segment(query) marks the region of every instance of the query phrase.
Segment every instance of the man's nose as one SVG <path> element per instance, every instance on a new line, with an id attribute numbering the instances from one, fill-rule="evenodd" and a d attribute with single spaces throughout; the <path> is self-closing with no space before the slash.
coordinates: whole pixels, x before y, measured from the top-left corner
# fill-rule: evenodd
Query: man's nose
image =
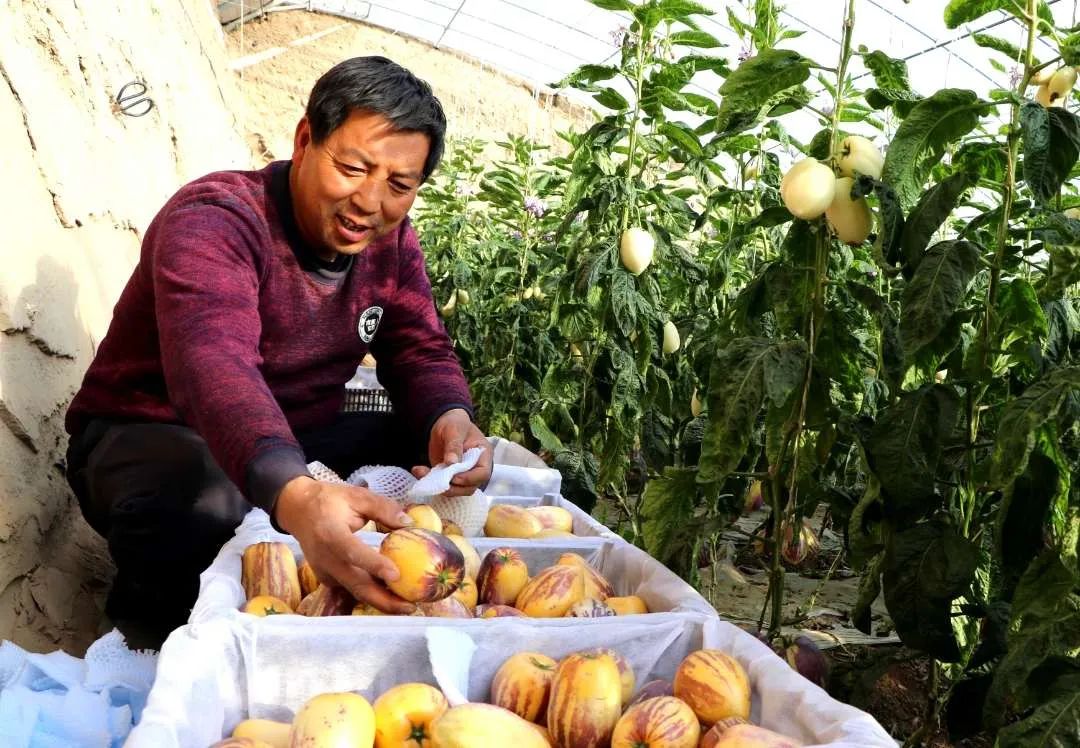
<path id="1" fill-rule="evenodd" d="M 367 176 L 358 184 L 351 197 L 351 203 L 360 211 L 366 215 L 377 213 L 381 204 L 383 186 L 381 180 Z"/>

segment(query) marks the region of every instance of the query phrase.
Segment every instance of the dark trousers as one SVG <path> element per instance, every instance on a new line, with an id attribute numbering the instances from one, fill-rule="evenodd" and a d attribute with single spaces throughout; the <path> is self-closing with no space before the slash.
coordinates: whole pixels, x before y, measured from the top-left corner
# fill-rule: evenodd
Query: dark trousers
<path id="1" fill-rule="evenodd" d="M 131 629 L 140 646 L 158 647 L 171 630 L 185 623 L 197 596 L 200 576 L 252 507 L 211 456 L 205 441 L 193 430 L 184 426 L 155 423 L 117 423 L 94 421 L 68 444 L 67 476 L 89 524 L 106 539 L 118 571 L 107 602 L 106 615 L 127 635 Z M 407 468 L 426 462 L 425 450 L 407 437 L 393 414 L 377 413 L 342 414 L 328 427 L 296 434 L 309 462 L 318 460 L 345 478 L 359 466 L 381 464 Z"/>

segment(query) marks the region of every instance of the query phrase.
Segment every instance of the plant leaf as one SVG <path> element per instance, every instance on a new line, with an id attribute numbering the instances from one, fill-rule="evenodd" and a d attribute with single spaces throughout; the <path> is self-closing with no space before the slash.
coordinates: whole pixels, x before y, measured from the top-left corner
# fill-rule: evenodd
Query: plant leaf
<path id="1" fill-rule="evenodd" d="M 1062 107 L 1045 107 L 1035 102 L 1027 102 L 1021 107 L 1020 116 L 1022 125 L 1024 154 L 1023 167 L 1024 178 L 1039 204 L 1044 205 L 1057 195 L 1080 155 L 1080 118 Z"/>
<path id="2" fill-rule="evenodd" d="M 882 180 L 894 187 L 905 206 L 914 204 L 922 194 L 923 188 L 933 166 L 939 162 L 949 145 L 958 140 L 975 128 L 983 115 L 987 113 L 988 107 L 973 91 L 962 89 L 942 89 L 914 105 L 899 127 L 887 151 L 883 168 Z"/>
<path id="3" fill-rule="evenodd" d="M 1001 38 L 982 33 L 975 33 L 970 37 L 978 46 L 994 50 L 1002 54 L 1015 63 L 1018 63 L 1023 57 L 1021 50 L 1015 45 Z"/>
<path id="4" fill-rule="evenodd" d="M 944 662 L 954 662 L 960 660 L 960 652 L 951 624 L 952 602 L 970 588 L 979 560 L 979 550 L 975 544 L 960 535 L 952 525 L 942 519 L 921 523 L 892 535 L 887 546 L 883 574 L 885 603 L 899 635 L 905 645 L 923 651 Z"/>
<path id="5" fill-rule="evenodd" d="M 971 178 L 966 172 L 958 172 L 935 185 L 923 195 L 909 214 L 903 228 L 900 251 L 902 267 L 906 278 L 910 280 L 933 236 L 940 228 L 959 202 L 962 196 L 971 185 Z"/>
<path id="6" fill-rule="evenodd" d="M 643 519 L 642 531 L 645 549 L 649 554 L 663 562 L 674 554 L 669 544 L 679 528 L 693 520 L 697 493 L 697 469 L 666 467 L 661 477 L 651 479 L 646 486 L 641 505 L 641 515 Z"/>
<path id="7" fill-rule="evenodd" d="M 1076 745 L 1077 736 L 1080 736 L 1080 688 L 1063 694 L 1041 705 L 1030 716 L 1000 731 L 996 745 L 1000 748 L 1066 748 Z"/>
<path id="8" fill-rule="evenodd" d="M 944 19 L 947 28 L 954 29 L 963 24 L 968 23 L 990 13 L 1001 10 L 1017 15 L 1017 10 L 1024 8 L 1014 0 L 951 0 L 945 10 Z M 1047 22 L 1053 27 L 1054 21 L 1052 14 L 1046 4 L 1040 0 L 1037 11 L 1038 17 Z"/>
<path id="9" fill-rule="evenodd" d="M 907 63 L 903 60 L 890 57 L 882 51 L 876 50 L 862 54 L 864 63 L 871 72 L 878 87 L 890 91 L 912 93 L 908 72 Z"/>
<path id="10" fill-rule="evenodd" d="M 932 343 L 946 327 L 956 309 L 962 304 L 964 295 L 979 268 L 980 250 L 979 245 L 963 240 L 949 240 L 937 244 L 927 252 L 904 290 L 901 303 L 900 338 L 906 361 L 912 361 L 920 349 Z"/>
<path id="11" fill-rule="evenodd" d="M 529 418 L 529 425 L 531 433 L 540 443 L 542 448 L 554 454 L 557 454 L 565 449 L 561 441 L 548 426 L 543 417 L 538 413 L 533 413 Z"/>
<path id="12" fill-rule="evenodd" d="M 590 512 L 597 501 L 596 483 L 599 472 L 599 461 L 590 451 L 583 452 L 569 449 L 558 453 L 552 466 L 562 474 L 562 492 L 564 496 L 574 502 L 586 512 Z"/>
<path id="13" fill-rule="evenodd" d="M 627 0 L 589 0 L 589 2 L 597 7 L 607 10 L 616 11 L 631 11 L 633 7 L 632 3 Z"/>
<path id="14" fill-rule="evenodd" d="M 811 61 L 796 52 L 790 50 L 766 49 L 745 61 L 725 79 L 719 90 L 722 99 L 718 115 L 717 132 L 725 131 L 738 115 L 751 115 L 755 118 L 773 96 L 794 86 L 800 85 L 809 78 Z"/>
<path id="15" fill-rule="evenodd" d="M 677 44 L 689 47 L 706 48 L 715 48 L 727 46 L 714 36 L 706 32 L 698 30 L 683 30 L 674 32 L 667 37 L 672 44 Z"/>

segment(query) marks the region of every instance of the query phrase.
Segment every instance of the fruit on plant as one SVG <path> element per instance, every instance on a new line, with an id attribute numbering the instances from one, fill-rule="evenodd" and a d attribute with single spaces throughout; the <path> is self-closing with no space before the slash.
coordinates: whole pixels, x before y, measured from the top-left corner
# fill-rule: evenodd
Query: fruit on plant
<path id="1" fill-rule="evenodd" d="M 703 410 L 702 402 L 699 398 L 697 387 L 693 391 L 690 404 L 691 415 L 696 418 L 700 416 Z"/>
<path id="2" fill-rule="evenodd" d="M 471 299 L 469 292 L 465 289 L 457 289 L 457 299 L 460 304 L 464 306 L 470 303 Z"/>
<path id="3" fill-rule="evenodd" d="M 854 177 L 858 175 L 866 175 L 876 179 L 880 179 L 884 162 L 884 157 L 874 144 L 867 138 L 852 134 L 841 141 L 836 155 L 838 168 L 842 177 Z"/>
<path id="4" fill-rule="evenodd" d="M 580 567 L 585 572 L 585 581 L 584 596 L 602 601 L 614 595 L 614 588 L 585 558 L 576 553 L 568 552 L 562 554 L 556 561 L 556 565 L 570 565 Z"/>
<path id="5" fill-rule="evenodd" d="M 477 608 L 477 616 L 483 618 L 508 617 L 526 617 L 524 613 L 517 609 L 508 605 L 495 604 L 491 605 L 479 605 Z"/>
<path id="6" fill-rule="evenodd" d="M 630 272 L 636 276 L 640 275 L 651 263 L 654 257 L 655 241 L 649 232 L 639 227 L 633 227 L 625 230 L 620 237 L 620 259 L 624 267 Z"/>
<path id="7" fill-rule="evenodd" d="M 602 601 L 591 597 L 587 597 L 582 600 L 572 605 L 565 615 L 566 617 L 581 618 L 593 618 L 615 616 L 616 612 Z"/>
<path id="8" fill-rule="evenodd" d="M 614 729 L 611 740 L 611 748 L 697 748 L 700 732 L 700 725 L 692 709 L 682 701 L 671 696 L 663 696 L 645 700 L 632 706 L 621 716 Z"/>
<path id="9" fill-rule="evenodd" d="M 741 721 L 735 724 L 727 725 L 717 722 L 703 737 L 698 748 L 801 748 L 802 743 L 781 734 L 753 725 Z"/>
<path id="10" fill-rule="evenodd" d="M 350 593 L 342 587 L 320 584 L 315 591 L 304 598 L 296 610 L 298 614 L 310 617 L 319 617 L 343 615 L 349 615 L 357 603 Z"/>
<path id="11" fill-rule="evenodd" d="M 646 700 L 663 696 L 673 696 L 673 687 L 671 682 L 663 679 L 656 679 L 643 684 L 639 690 L 627 704 L 628 707 Z"/>
<path id="12" fill-rule="evenodd" d="M 840 240 L 847 244 L 856 246 L 864 243 L 872 231 L 873 221 L 870 207 L 864 197 L 852 198 L 851 191 L 855 180 L 850 177 L 837 178 L 834 199 L 826 211 L 826 218 Z"/>
<path id="13" fill-rule="evenodd" d="M 463 605 L 467 610 L 471 611 L 476 607 L 478 600 L 478 591 L 474 580 L 470 576 L 466 575 L 457 589 L 449 599 L 455 599 Z"/>
<path id="14" fill-rule="evenodd" d="M 485 535 L 493 537 L 520 538 L 524 539 L 533 537 L 544 528 L 539 518 L 524 508 L 510 504 L 495 504 L 488 512 L 484 528 Z"/>
<path id="15" fill-rule="evenodd" d="M 1047 85 L 1051 95 L 1052 100 L 1067 100 L 1069 95 L 1075 84 L 1077 79 L 1077 73 L 1076 69 L 1070 66 L 1065 66 L 1056 71 L 1051 78 Z"/>
<path id="16" fill-rule="evenodd" d="M 636 595 L 617 597 L 614 596 L 606 598 L 605 603 L 615 611 L 617 615 L 623 615 L 644 614 L 649 612 L 644 600 Z"/>
<path id="17" fill-rule="evenodd" d="M 442 534 L 419 528 L 411 527 L 392 531 L 383 539 L 379 551 L 397 566 L 401 576 L 396 580 L 387 583 L 387 587 L 402 598 L 411 602 L 433 602 L 449 596 L 458 588 L 464 575 L 464 556 L 455 543 Z"/>
<path id="18" fill-rule="evenodd" d="M 563 617 L 573 604 L 584 598 L 584 571 L 577 566 L 557 565 L 543 570 L 530 580 L 521 590 L 515 602 L 515 606 L 529 617 L 541 618 Z"/>
<path id="19" fill-rule="evenodd" d="M 267 595 L 278 598 L 292 609 L 296 609 L 302 598 L 296 562 L 291 550 L 284 542 L 260 542 L 248 546 L 244 551 L 242 558 L 242 582 L 246 599 Z"/>
<path id="20" fill-rule="evenodd" d="M 315 590 L 319 584 L 318 579 L 312 567 L 305 561 L 300 564 L 298 568 L 298 574 L 301 590 L 301 596 L 305 597 Z"/>
<path id="21" fill-rule="evenodd" d="M 591 655 L 605 654 L 615 659 L 620 679 L 620 696 L 623 704 L 627 703 L 633 694 L 636 682 L 636 676 L 628 659 L 614 649 L 600 647 L 583 651 L 582 654 Z"/>
<path id="22" fill-rule="evenodd" d="M 583 355 L 581 350 L 575 343 L 571 343 L 569 347 L 571 357 L 575 362 L 579 362 L 583 361 Z"/>
<path id="23" fill-rule="evenodd" d="M 678 329 L 672 321 L 669 320 L 665 322 L 663 329 L 663 338 L 662 349 L 664 354 L 667 355 L 674 353 L 680 348 L 681 341 Z"/>
<path id="24" fill-rule="evenodd" d="M 411 527 L 424 529 L 439 533 L 443 533 L 443 524 L 441 519 L 430 505 L 413 503 L 405 506 L 405 513 L 412 518 L 413 522 Z"/>
<path id="25" fill-rule="evenodd" d="M 293 718 L 290 734 L 290 746 L 302 746 L 314 748 L 337 748 L 341 746 L 373 746 L 375 731 L 375 716 L 371 704 L 360 695 L 347 692 L 321 694 L 308 700 Z"/>
<path id="26" fill-rule="evenodd" d="M 270 615 L 285 614 L 292 614 L 294 611 L 282 601 L 277 598 L 266 595 L 261 595 L 248 600 L 243 608 L 243 612 L 255 615 L 259 617 L 265 617 Z"/>
<path id="27" fill-rule="evenodd" d="M 820 548 L 820 542 L 810 525 L 809 520 L 802 518 L 799 522 L 800 529 L 797 538 L 795 536 L 793 523 L 786 523 L 783 534 L 782 558 L 789 564 L 793 566 L 799 566 L 806 562 L 815 558 Z"/>
<path id="28" fill-rule="evenodd" d="M 472 609 L 467 607 L 459 600 L 452 596 L 433 602 L 420 602 L 417 606 L 423 615 L 429 617 L 452 618 L 473 618 Z"/>
<path id="29" fill-rule="evenodd" d="M 749 679 L 743 667 L 733 658 L 719 650 L 703 649 L 692 653 L 685 658 L 678 668 L 673 683 L 674 695 L 689 704 L 702 723 L 709 725 L 729 717 L 749 718 L 751 701 Z"/>
<path id="30" fill-rule="evenodd" d="M 1062 98 L 1051 93 L 1048 84 L 1043 84 L 1038 87 L 1035 98 L 1037 102 L 1045 107 L 1056 106 L 1060 106 L 1062 102 Z"/>
<path id="31" fill-rule="evenodd" d="M 497 605 L 514 605 L 520 593 L 529 581 L 528 567 L 517 550 L 502 546 L 488 552 L 481 563 L 477 578 L 478 598 L 482 604 Z"/>
<path id="32" fill-rule="evenodd" d="M 534 725 L 508 710 L 494 705 L 478 703 L 466 703 L 449 709 L 432 723 L 432 733 L 431 748 L 478 748 L 482 746 L 511 746 L 515 748 L 550 748 L 550 744 Z"/>
<path id="33" fill-rule="evenodd" d="M 1073 207 L 1065 210 L 1064 213 L 1065 217 L 1074 220 L 1080 220 L 1080 207 Z"/>
<path id="34" fill-rule="evenodd" d="M 561 507 L 553 506 L 537 506 L 530 507 L 527 511 L 537 517 L 542 525 L 543 529 L 555 529 L 572 534 L 573 528 L 573 517 L 569 511 Z"/>
<path id="35" fill-rule="evenodd" d="M 760 509 L 763 505 L 763 500 L 762 485 L 760 480 L 754 480 L 751 483 L 744 501 L 744 515 Z"/>
<path id="36" fill-rule="evenodd" d="M 440 313 L 443 318 L 449 318 L 453 316 L 456 308 L 458 298 L 456 293 L 452 292 L 448 300 L 440 309 Z"/>
<path id="37" fill-rule="evenodd" d="M 465 575 L 471 577 L 475 580 L 479 573 L 481 562 L 479 555 L 473 546 L 464 536 L 460 534 L 447 534 L 447 536 L 458 548 L 461 552 L 464 558 L 465 568 Z"/>
<path id="38" fill-rule="evenodd" d="M 1043 67 L 1032 76 L 1030 80 L 1030 84 L 1035 85 L 1041 85 L 1048 84 L 1053 76 L 1055 71 L 1048 67 Z"/>
<path id="39" fill-rule="evenodd" d="M 512 656 L 501 665 L 492 680 L 490 702 L 509 710 L 524 719 L 537 724 L 546 724 L 550 691 L 558 663 L 553 659 L 543 654 L 531 652 L 521 652 Z"/>
<path id="40" fill-rule="evenodd" d="M 807 158 L 793 165 L 784 176 L 781 182 L 781 195 L 784 205 L 794 216 L 806 220 L 812 220 L 821 216 L 831 204 L 835 195 L 836 179 L 831 169 L 813 158 Z"/>
<path id="41" fill-rule="evenodd" d="M 392 687 L 376 699 L 373 705 L 375 725 L 374 748 L 426 748 L 431 745 L 432 722 L 442 715 L 450 706 L 440 690 L 424 683 L 406 683 Z"/>
<path id="42" fill-rule="evenodd" d="M 826 685 L 828 676 L 828 660 L 813 640 L 803 634 L 794 638 L 784 650 L 784 657 L 792 668 L 816 685 L 824 689 Z"/>
<path id="43" fill-rule="evenodd" d="M 533 296 L 536 300 L 541 301 L 545 299 L 546 295 L 542 288 L 538 285 L 532 286 Z"/>
<path id="44" fill-rule="evenodd" d="M 754 156 L 747 161 L 743 168 L 742 173 L 744 181 L 749 181 L 755 179 L 760 176 L 760 161 L 758 157 Z"/>
<path id="45" fill-rule="evenodd" d="M 561 748 L 600 748 L 608 745 L 621 711 L 622 698 L 618 667 L 613 657 L 606 653 L 592 654 L 576 653 L 568 656 L 559 663 L 552 685 L 547 720 L 547 726 L 553 742 Z"/>
<path id="46" fill-rule="evenodd" d="M 533 298 L 535 291 L 534 287 L 531 286 L 527 288 L 522 292 L 522 300 L 529 300 Z"/>
<path id="47" fill-rule="evenodd" d="M 232 733 L 232 738 L 247 738 L 265 743 L 273 748 L 289 748 L 289 737 L 291 724 L 262 719 L 248 719 L 240 722 L 234 729 Z"/>

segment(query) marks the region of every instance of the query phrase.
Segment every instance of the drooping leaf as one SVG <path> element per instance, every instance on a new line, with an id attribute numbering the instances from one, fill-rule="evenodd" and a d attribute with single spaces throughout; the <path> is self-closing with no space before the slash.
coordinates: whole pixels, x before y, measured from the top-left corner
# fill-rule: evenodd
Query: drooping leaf
<path id="1" fill-rule="evenodd" d="M 1027 469 L 1005 490 L 999 517 L 997 540 L 1000 550 L 1002 571 L 1007 585 L 1011 588 L 1043 547 L 1045 529 L 1053 503 L 1058 498 L 1065 476 L 1060 473 L 1058 466 L 1052 458 L 1036 450 L 1030 457 Z"/>
<path id="2" fill-rule="evenodd" d="M 666 122 L 658 127 L 658 131 L 665 135 L 673 141 L 680 147 L 687 151 L 691 156 L 700 157 L 704 155 L 704 151 L 698 138 L 691 129 L 680 123 Z"/>
<path id="3" fill-rule="evenodd" d="M 1077 740 L 1080 735 L 1080 689 L 1068 691 L 1040 705 L 1031 715 L 1016 723 L 1010 725 L 999 733 L 997 745 L 1001 748 L 1068 748 L 1077 744 Z"/>
<path id="4" fill-rule="evenodd" d="M 973 33 L 971 39 L 979 46 L 985 48 L 994 50 L 999 52 L 1015 63 L 1021 61 L 1023 57 L 1019 48 L 1015 45 L 1003 39 L 988 34 L 980 33 Z"/>
<path id="5" fill-rule="evenodd" d="M 1011 336 L 1018 339 L 1019 343 L 1041 343 L 1048 334 L 1048 324 L 1034 288 L 1025 278 L 1015 278 L 1001 284 L 996 305 L 998 320 L 999 337 Z"/>
<path id="6" fill-rule="evenodd" d="M 881 571 L 884 564 L 885 553 L 879 553 L 871 561 L 861 577 L 856 601 L 851 611 L 850 618 L 855 628 L 866 634 L 871 634 L 871 607 L 881 593 Z"/>
<path id="7" fill-rule="evenodd" d="M 895 264 L 899 261 L 901 244 L 905 223 L 902 207 L 895 190 L 888 184 L 865 175 L 861 175 L 856 179 L 851 192 L 853 198 L 863 197 L 873 192 L 878 200 L 881 230 L 876 241 L 876 248 L 889 264 Z"/>
<path id="8" fill-rule="evenodd" d="M 599 472 L 599 462 L 591 452 L 566 449 L 556 455 L 553 466 L 562 476 L 562 494 L 587 512 L 591 511 L 597 500 L 596 483 Z"/>
<path id="9" fill-rule="evenodd" d="M 949 145 L 966 135 L 977 126 L 982 116 L 987 113 L 988 107 L 973 91 L 961 89 L 942 89 L 915 105 L 899 127 L 887 151 L 881 179 L 895 188 L 904 205 L 912 205 L 918 200 L 931 170 L 941 159 Z"/>
<path id="10" fill-rule="evenodd" d="M 698 471 L 694 469 L 668 467 L 663 470 L 663 476 L 648 481 L 643 498 L 641 509 L 643 521 L 643 537 L 646 551 L 657 559 L 665 560 L 673 554 L 669 544 L 678 529 L 693 519 L 698 489 L 696 482 Z"/>
<path id="11" fill-rule="evenodd" d="M 890 57 L 883 51 L 876 50 L 862 54 L 864 63 L 871 72 L 878 87 L 886 90 L 898 92 L 911 92 L 911 86 L 909 78 L 907 65 L 904 60 Z"/>
<path id="12" fill-rule="evenodd" d="M 1045 377 L 1028 386 L 1023 393 L 1006 406 L 999 421 L 997 435 L 991 460 L 991 486 L 1001 489 L 1026 469 L 1028 458 L 1035 445 L 1037 430 L 1044 424 L 1055 417 L 1069 393 L 1080 389 L 1080 365 L 1053 370 Z"/>
<path id="13" fill-rule="evenodd" d="M 936 493 L 935 480 L 943 449 L 956 426 L 960 407 L 960 397 L 951 386 L 937 384 L 924 386 L 916 391 L 902 394 L 899 400 L 885 411 L 874 426 L 864 446 L 868 464 L 880 483 L 886 516 L 902 518 L 909 521 L 927 515 L 941 505 L 941 499 Z"/>
<path id="14" fill-rule="evenodd" d="M 541 414 L 537 413 L 533 413 L 529 419 L 529 427 L 532 434 L 540 443 L 542 448 L 554 454 L 563 451 L 564 447 L 561 441 L 549 427 Z"/>
<path id="15" fill-rule="evenodd" d="M 776 94 L 803 83 L 809 78 L 811 61 L 792 50 L 767 49 L 748 59 L 729 75 L 718 90 L 722 98 L 716 130 L 722 132 L 728 130 L 738 115 L 751 115 L 756 118 L 761 109 Z"/>
<path id="16" fill-rule="evenodd" d="M 943 519 L 921 523 L 893 534 L 887 546 L 883 571 L 884 593 L 885 602 L 898 634 L 905 645 L 923 651 L 944 662 L 954 662 L 960 659 L 960 651 L 951 625 L 952 601 L 967 592 L 972 582 L 979 559 L 978 546 L 961 536 L 953 526 Z"/>
<path id="17" fill-rule="evenodd" d="M 965 294 L 979 267 L 980 249 L 978 245 L 964 240 L 950 240 L 938 243 L 928 250 L 919 264 L 911 280 L 904 289 L 901 304 L 900 335 L 905 357 L 911 362 L 920 349 L 934 341 L 946 327 L 955 311 L 963 302 Z"/>
<path id="18" fill-rule="evenodd" d="M 766 400 L 774 404 L 782 404 L 802 381 L 806 373 L 806 347 L 804 341 L 776 341 L 763 338 L 740 338 L 733 341 L 716 355 L 711 367 L 707 400 L 709 423 L 702 446 L 699 482 L 718 483 L 735 469 L 744 456 L 758 415 Z"/>
<path id="19" fill-rule="evenodd" d="M 970 176 L 964 172 L 958 172 L 948 177 L 928 190 L 910 212 L 904 225 L 901 241 L 901 261 L 905 277 L 910 280 L 921 259 L 931 239 L 956 207 L 964 193 L 972 184 Z"/>
<path id="20" fill-rule="evenodd" d="M 1024 178 L 1038 202 L 1044 204 L 1056 197 L 1080 155 L 1080 117 L 1061 107 L 1046 108 L 1035 102 L 1026 102 L 1021 108 L 1020 115 L 1023 134 L 1023 168 Z"/>
<path id="21" fill-rule="evenodd" d="M 616 111 L 624 111 L 629 107 L 629 103 L 623 95 L 614 89 L 609 87 L 605 87 L 598 92 L 593 97 L 600 105 Z"/>

